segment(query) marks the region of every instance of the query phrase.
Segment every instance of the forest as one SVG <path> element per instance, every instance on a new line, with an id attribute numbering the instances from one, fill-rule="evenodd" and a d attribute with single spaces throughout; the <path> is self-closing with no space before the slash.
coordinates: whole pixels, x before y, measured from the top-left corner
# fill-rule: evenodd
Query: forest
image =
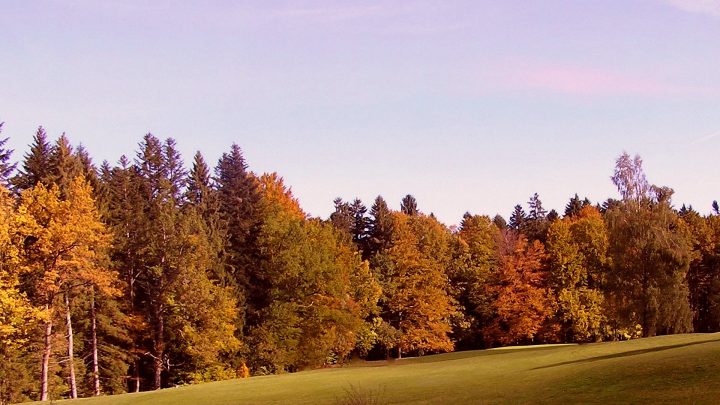
<path id="1" fill-rule="evenodd" d="M 644 174 L 641 157 L 622 153 L 616 160 L 611 179 L 621 198 L 595 202 L 572 193 L 563 212 L 547 211 L 536 192 L 507 219 L 466 212 L 457 226 L 445 226 L 408 194 L 396 207 L 379 196 L 371 203 L 337 198 L 329 219 L 308 216 L 279 174 L 251 172 L 240 147 L 234 143 L 212 168 L 198 151 L 186 167 L 174 140 L 144 135 L 134 156 L 96 165 L 87 149 L 73 145 L 64 134 L 51 141 L 40 126 L 27 152 L 16 162 L 6 140 L 0 140 L 0 361 L 0 403 L 82 397 L 149 390 L 195 383 L 340 365 L 352 358 L 379 359 L 512 345 L 619 340 L 678 333 L 720 331 L 720 207 L 713 201 L 710 215 L 702 215 L 690 206 L 673 206 L 671 187 L 652 185 Z"/>

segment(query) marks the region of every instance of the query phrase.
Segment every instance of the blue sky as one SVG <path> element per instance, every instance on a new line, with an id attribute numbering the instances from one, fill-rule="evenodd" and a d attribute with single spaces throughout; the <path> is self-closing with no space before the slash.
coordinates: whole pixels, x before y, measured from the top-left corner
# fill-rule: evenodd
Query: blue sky
<path id="1" fill-rule="evenodd" d="M 96 160 L 115 162 L 121 154 L 133 155 L 137 143 L 146 132 L 176 139 L 187 162 L 199 148 L 212 163 L 235 141 L 241 146 L 252 171 L 278 171 L 310 214 L 326 217 L 331 211 L 333 197 L 359 197 L 369 204 L 380 193 L 395 207 L 407 192 L 415 195 L 423 212 L 433 212 L 446 224 L 458 223 L 464 212 L 509 216 L 513 206 L 538 191 L 547 208 L 562 209 L 574 192 L 596 201 L 618 196 L 610 180 L 615 159 L 623 150 L 643 156 L 649 181 L 676 189 L 675 204 L 688 203 L 707 213 L 713 199 L 720 199 L 720 177 L 716 166 L 720 144 L 720 0 L 554 1 L 427 1 L 339 2 L 319 1 L 255 2 L 109 1 L 70 0 L 64 1 L 6 1 L 0 14 L 0 119 L 19 160 L 38 125 L 44 125 L 52 139 L 65 131 L 73 143 L 84 143 Z"/>

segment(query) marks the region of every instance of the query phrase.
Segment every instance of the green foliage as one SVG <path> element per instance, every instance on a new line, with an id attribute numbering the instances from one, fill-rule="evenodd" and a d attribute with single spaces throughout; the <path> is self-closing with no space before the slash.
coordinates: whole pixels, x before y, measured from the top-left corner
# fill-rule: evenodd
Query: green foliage
<path id="1" fill-rule="evenodd" d="M 258 242 L 262 256 L 260 275 L 264 284 L 268 286 L 269 305 L 261 309 L 261 323 L 251 329 L 250 336 L 251 346 L 255 349 L 250 354 L 255 370 L 290 371 L 305 367 L 323 365 L 330 356 L 341 362 L 354 350 L 366 330 L 364 321 L 374 310 L 379 291 L 367 266 L 342 232 L 335 230 L 332 225 L 315 220 L 308 220 L 279 178 L 269 175 L 261 178 L 264 213 Z"/>
<path id="2" fill-rule="evenodd" d="M 550 283 L 556 300 L 558 320 L 562 323 L 563 340 L 583 342 L 597 340 L 602 337 L 605 318 L 604 298 L 602 290 L 604 274 L 606 270 L 608 237 L 604 221 L 597 210 L 588 206 L 576 213 L 552 224 L 548 233 L 547 250 L 549 258 L 550 272 Z"/>

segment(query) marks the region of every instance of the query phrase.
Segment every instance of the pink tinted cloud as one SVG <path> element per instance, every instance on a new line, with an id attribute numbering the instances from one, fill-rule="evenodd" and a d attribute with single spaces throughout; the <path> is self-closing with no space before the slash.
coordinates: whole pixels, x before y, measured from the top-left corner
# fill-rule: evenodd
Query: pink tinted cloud
<path id="1" fill-rule="evenodd" d="M 565 66 L 538 66 L 523 70 L 516 70 L 506 76 L 506 85 L 512 88 L 548 91 L 567 94 L 596 96 L 611 95 L 671 96 L 676 95 L 705 95 L 711 93 L 711 89 L 695 86 L 682 85 L 652 78 L 623 75 L 592 68 Z"/>
<path id="2" fill-rule="evenodd" d="M 667 4 L 687 12 L 699 13 L 708 15 L 714 17 L 720 17 L 720 0 L 662 0 Z"/>

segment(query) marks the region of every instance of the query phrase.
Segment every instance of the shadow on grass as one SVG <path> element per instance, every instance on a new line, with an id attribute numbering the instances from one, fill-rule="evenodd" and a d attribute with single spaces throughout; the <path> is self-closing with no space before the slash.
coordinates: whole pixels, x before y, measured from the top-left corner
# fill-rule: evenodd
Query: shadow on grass
<path id="1" fill-rule="evenodd" d="M 557 367 L 565 365 L 576 364 L 589 363 L 603 360 L 626 357 L 650 353 L 697 345 L 718 342 L 720 340 L 711 340 L 670 345 L 655 347 L 651 348 L 634 350 L 618 353 L 593 357 L 584 359 L 562 362 L 532 368 L 531 370 L 536 370 Z"/>
<path id="2" fill-rule="evenodd" d="M 555 350 L 560 348 L 577 345 L 558 344 L 560 345 L 551 345 L 535 347 L 531 346 L 514 347 L 506 350 L 489 350 L 491 349 L 461 351 L 438 354 L 432 354 L 424 356 L 406 357 L 399 359 L 377 360 L 349 363 L 348 366 L 352 368 L 358 367 L 377 367 L 431 363 L 452 361 L 480 357 L 492 356 L 506 354 L 504 355 Z"/>

